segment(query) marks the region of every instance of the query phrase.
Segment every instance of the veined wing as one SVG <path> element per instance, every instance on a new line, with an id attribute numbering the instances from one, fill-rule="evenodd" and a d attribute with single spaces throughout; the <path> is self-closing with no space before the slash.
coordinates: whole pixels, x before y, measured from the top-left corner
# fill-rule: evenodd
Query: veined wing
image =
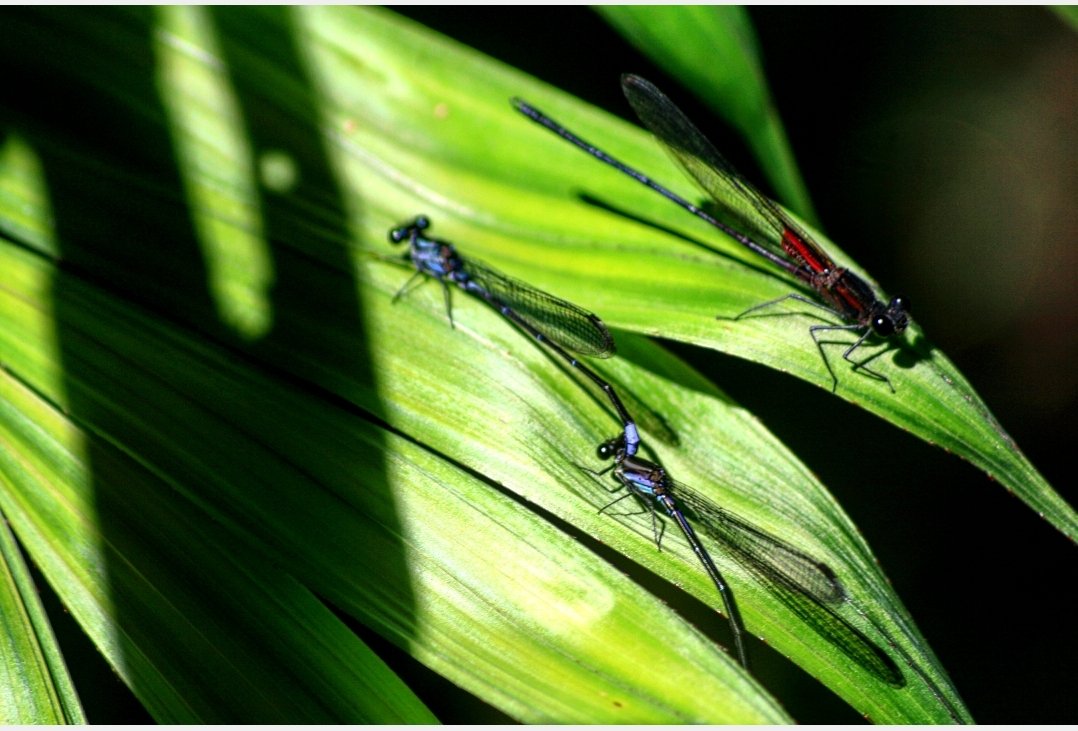
<path id="1" fill-rule="evenodd" d="M 611 356 L 615 351 L 615 343 L 608 329 L 599 317 L 584 309 L 503 274 L 473 260 L 469 259 L 466 264 L 466 270 L 471 280 L 513 310 L 523 319 L 550 340 L 564 348 L 583 355 L 604 358 Z"/>

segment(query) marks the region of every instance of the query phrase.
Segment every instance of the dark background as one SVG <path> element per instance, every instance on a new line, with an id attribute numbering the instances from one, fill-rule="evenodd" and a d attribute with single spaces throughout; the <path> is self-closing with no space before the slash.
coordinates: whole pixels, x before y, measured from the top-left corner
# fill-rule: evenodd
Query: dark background
<path id="1" fill-rule="evenodd" d="M 935 345 L 953 359 L 1036 467 L 1071 504 L 1077 503 L 1072 459 L 1078 352 L 1075 297 L 1078 221 L 1078 37 L 1047 9 L 1029 8 L 904 8 L 900 9 L 756 8 L 751 10 L 772 91 L 825 231 L 888 289 L 912 299 L 913 315 Z M 801 457 L 837 497 L 862 532 L 977 721 L 984 723 L 1072 723 L 1078 720 L 1078 631 L 1074 626 L 1075 549 L 1071 542 L 977 469 L 809 385 L 759 366 L 706 350 L 670 345 L 750 410 Z M 587 9 L 406 8 L 399 12 L 618 115 L 632 119 L 617 82 L 621 72 L 638 72 L 664 89 L 747 176 L 760 184 L 762 176 L 730 129 Z M 754 643 L 755 674 L 799 722 L 858 722 L 858 715 L 790 663 Z M 365 632 L 365 636 L 444 722 L 469 723 L 509 720 Z M 85 653 L 65 652 L 91 721 L 149 720 L 92 648 Z M 720 633 L 711 611 L 662 585 L 655 589 L 705 631 Z M 62 610 L 50 612 L 65 649 L 85 639 Z"/>

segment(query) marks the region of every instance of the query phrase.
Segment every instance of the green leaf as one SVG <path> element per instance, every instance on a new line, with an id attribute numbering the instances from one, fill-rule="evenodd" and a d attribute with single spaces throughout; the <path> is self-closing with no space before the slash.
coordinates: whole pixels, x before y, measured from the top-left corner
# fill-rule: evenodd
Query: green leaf
<path id="1" fill-rule="evenodd" d="M 559 147 L 581 156 L 580 152 L 538 127 L 534 138 L 536 163 L 518 162 L 532 187 L 545 193 L 543 216 L 523 238 L 539 246 L 555 239 L 567 247 L 578 246 L 585 252 L 567 259 L 544 281 L 579 281 L 589 272 L 618 272 L 619 276 L 602 279 L 602 286 L 577 298 L 617 327 L 711 348 L 771 366 L 830 390 L 835 384 L 808 331 L 808 325 L 829 322 L 816 308 L 794 302 L 759 315 L 733 320 L 751 307 L 799 291 L 796 285 L 726 236 L 623 175 L 596 162 L 590 169 L 576 165 L 571 181 L 566 179 Z M 961 374 L 914 323 L 897 342 L 865 345 L 856 351 L 859 359 L 892 381 L 896 394 L 878 381 L 856 373 L 840 357 L 856 336 L 823 338 L 823 349 L 837 376 L 837 394 L 928 441 L 964 457 L 1004 485 L 1070 538 L 1078 537 L 1078 516 L 1039 474 Z M 602 139 L 608 152 L 663 181 L 672 181 L 674 191 L 690 198 L 691 186 L 655 144 L 643 147 L 639 132 L 608 120 L 603 123 L 558 95 L 537 91 L 529 100 L 590 140 Z M 633 211 L 633 218 L 581 211 L 577 190 L 616 204 L 616 210 Z M 874 281 L 822 234 L 808 229 L 825 250 L 881 291 Z M 573 230 L 566 228 L 569 220 L 578 222 Z M 538 268 L 556 265 L 544 261 Z"/>
<path id="2" fill-rule="evenodd" d="M 27 567 L 6 521 L 0 523 L 0 554 L 3 558 L 3 569 L 0 573 L 0 611 L 4 618 L 2 675 L 0 702 L 0 716 L 6 724 L 37 724 L 86 723 L 81 706 Z M 0 460 L 10 459 L 11 453 L 0 449 Z M 5 468 L 0 474 L 0 480 L 10 472 Z"/>
<path id="3" fill-rule="evenodd" d="M 99 436 L 87 432 L 8 373 L 0 374 L 0 438 L 3 442 L 5 487 L 0 500 L 19 536 L 74 617 L 155 718 L 167 722 L 334 721 L 377 723 L 432 722 L 434 718 L 387 667 L 297 580 L 283 571 L 263 553 L 252 552 L 241 535 L 223 528 L 177 493 L 175 487 Z"/>
<path id="4" fill-rule="evenodd" d="M 80 466 L 96 483 L 135 481 L 161 508 L 135 501 L 119 524 L 124 542 L 100 561 L 112 567 L 154 545 L 161 572 L 124 590 L 147 604 L 134 613 L 140 623 L 155 619 L 150 593 L 188 603 L 177 575 L 212 555 L 202 542 L 236 558 L 209 584 L 240 585 L 243 598 L 288 580 L 304 600 L 301 616 L 326 617 L 320 599 L 331 603 L 477 696 L 525 721 L 782 720 L 773 701 L 692 628 L 590 551 L 578 535 L 596 538 L 715 606 L 720 604 L 690 551 L 673 535 L 656 551 L 648 518 L 598 513 L 610 499 L 578 465 L 594 468 L 592 447 L 614 429 L 606 409 L 495 313 L 457 292 L 451 330 L 439 289 L 431 284 L 392 304 L 409 270 L 387 260 L 386 229 L 422 211 L 463 251 L 600 313 L 616 327 L 621 356 L 596 367 L 633 401 L 653 453 L 676 477 L 833 567 L 850 593 L 830 621 L 885 653 L 903 677 L 890 685 L 868 661 L 858 665 L 815 618 L 712 546 L 743 608 L 747 626 L 877 722 L 944 722 L 969 716 L 850 521 L 801 463 L 697 373 L 631 330 L 727 348 L 727 336 L 780 338 L 760 354 L 823 383 L 822 367 L 801 326 L 771 322 L 716 323 L 715 313 L 740 311 L 789 285 L 739 262 L 743 252 L 719 240 L 725 258 L 580 202 L 578 191 L 620 196 L 618 205 L 695 230 L 675 212 L 516 116 L 506 100 L 518 94 L 617 145 L 619 155 L 671 166 L 645 135 L 381 10 L 343 8 L 231 10 L 167 8 L 82 15 L 40 10 L 21 15 L 14 50 L 81 92 L 78 116 L 25 127 L 25 140 L 11 137 L 0 182 L 0 217 L 5 235 L 0 360 L 40 396 L 38 421 L 69 416 L 96 458 Z M 163 718 L 187 718 L 172 706 L 189 694 L 222 716 L 232 697 L 205 699 L 213 677 L 142 661 L 126 680 L 156 689 L 148 703 Z M 919 387 L 932 357 L 905 371 L 883 364 L 902 396 L 896 399 L 855 374 L 840 374 L 840 388 L 893 418 L 891 405 Z M 318 652 L 269 663 L 257 636 L 242 645 L 244 668 L 265 672 L 267 688 L 309 664 L 329 662 Z M 240 626 L 231 597 L 218 590 L 197 625 Z M 214 524 L 189 537 L 165 529 L 170 514 Z M 102 134 L 104 120 L 133 123 L 139 134 Z M 346 687 L 354 666 L 341 662 L 324 671 Z M 79 63 L 53 66 L 55 37 Z M 317 699 L 322 684 L 307 676 L 296 691 Z M 109 652 L 107 615 L 95 639 Z M 17 534 L 27 544 L 33 522 L 29 512 Z M 140 635 L 138 652 L 165 652 Z M 118 668 L 133 647 L 109 655 Z M 335 708 L 353 710 L 342 691 Z"/>
<path id="5" fill-rule="evenodd" d="M 8 376 L 3 396 L 16 431 L 7 440 L 34 468 L 12 473 L 11 505 L 17 528 L 72 611 L 156 718 L 171 720 L 316 719 L 430 721 L 412 697 L 315 597 L 324 596 L 444 674 L 516 716 L 531 720 L 587 720 L 777 722 L 787 719 L 759 688 L 695 630 L 580 544 L 454 465 L 311 394 L 233 362 L 226 351 L 204 345 L 8 245 L 0 253 L 3 268 L 21 282 L 52 283 L 61 320 L 44 318 L 34 287 L 4 291 L 0 306 L 8 335 L 3 351 L 14 369 L 44 390 L 59 363 L 48 360 L 49 328 L 57 325 L 65 342 L 66 390 L 43 399 Z M 457 337 L 433 313 L 395 308 L 380 295 L 383 324 L 410 313 L 417 342 L 424 327 L 445 343 Z M 424 373 L 413 361 L 402 373 L 420 390 Z M 49 403 L 55 399 L 87 427 L 80 429 Z M 655 656 L 655 648 L 673 642 L 679 651 Z M 377 264 L 395 280 L 399 269 Z"/>
<path id="6" fill-rule="evenodd" d="M 738 130 L 750 146 L 781 200 L 811 223 L 817 223 L 811 199 L 798 170 L 779 115 L 770 95 L 754 30 L 746 10 L 737 6 L 597 6 L 596 11 L 641 51 L 649 56 Z"/>
<path id="7" fill-rule="evenodd" d="M 1078 29 L 1078 8 L 1071 6 L 1056 5 L 1049 8 L 1073 28 Z"/>

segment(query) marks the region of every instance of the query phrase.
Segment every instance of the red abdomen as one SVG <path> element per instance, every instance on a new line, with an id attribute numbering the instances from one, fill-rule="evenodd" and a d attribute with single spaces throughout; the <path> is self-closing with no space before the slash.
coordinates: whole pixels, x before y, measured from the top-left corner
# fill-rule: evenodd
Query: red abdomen
<path id="1" fill-rule="evenodd" d="M 833 268 L 833 264 L 818 247 L 807 242 L 791 229 L 787 228 L 782 234 L 781 245 L 784 251 L 790 256 L 803 264 L 815 273 L 821 273 Z"/>

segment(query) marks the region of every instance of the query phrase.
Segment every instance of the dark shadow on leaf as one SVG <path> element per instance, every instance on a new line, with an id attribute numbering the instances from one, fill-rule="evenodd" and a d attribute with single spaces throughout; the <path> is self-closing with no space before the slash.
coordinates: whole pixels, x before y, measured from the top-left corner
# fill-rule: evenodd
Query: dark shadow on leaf
<path id="1" fill-rule="evenodd" d="M 617 216 L 637 223 L 652 229 L 666 236 L 673 237 L 727 260 L 735 261 L 741 265 L 759 273 L 780 278 L 784 281 L 790 281 L 771 268 L 754 260 L 754 256 L 743 259 L 731 257 L 729 253 L 706 242 L 647 218 L 588 193 L 581 192 L 576 195 L 584 203 L 606 211 Z M 717 236 L 726 236 L 723 233 L 716 231 Z"/>
<path id="2" fill-rule="evenodd" d="M 124 634 L 121 644 L 134 694 L 158 722 L 365 722 L 311 688 L 286 644 L 278 646 L 252 614 L 236 604 L 247 579 L 269 582 L 300 580 L 359 614 L 352 597 L 334 596 L 339 586 L 397 586 L 398 626 L 392 640 L 406 646 L 412 600 L 382 458 L 381 432 L 365 418 L 376 397 L 351 257 L 343 194 L 326 156 L 316 114 L 321 102 L 308 78 L 287 8 L 212 10 L 223 61 L 255 160 L 270 151 L 288 154 L 298 170 L 297 185 L 283 193 L 258 185 L 258 208 L 276 281 L 270 296 L 273 328 L 252 344 L 219 319 L 177 149 L 184 131 L 172 126 L 157 72 L 160 9 L 42 9 L 7 11 L 3 57 L 7 62 L 0 126 L 27 139 L 41 161 L 59 254 L 39 250 L 55 267 L 52 304 L 64 375 L 64 394 L 51 394 L 92 436 L 87 447 L 113 605 Z M 242 545 L 246 564 L 202 565 L 208 545 Z M 199 621 L 231 628 L 231 647 L 206 646 Z M 162 604 L 189 607 L 190 633 L 174 633 L 176 616 L 156 611 Z M 287 86 L 265 84 L 261 63 L 284 75 Z M 346 557 L 333 567 L 313 565 L 312 556 L 330 553 Z M 300 704 L 278 696 L 282 676 L 289 678 Z M 162 696 L 149 678 L 161 672 L 171 690 Z M 182 514 L 188 527 L 153 522 Z M 277 396 L 298 407 L 289 413 L 276 405 Z M 317 444 L 342 447 L 320 453 Z"/>

